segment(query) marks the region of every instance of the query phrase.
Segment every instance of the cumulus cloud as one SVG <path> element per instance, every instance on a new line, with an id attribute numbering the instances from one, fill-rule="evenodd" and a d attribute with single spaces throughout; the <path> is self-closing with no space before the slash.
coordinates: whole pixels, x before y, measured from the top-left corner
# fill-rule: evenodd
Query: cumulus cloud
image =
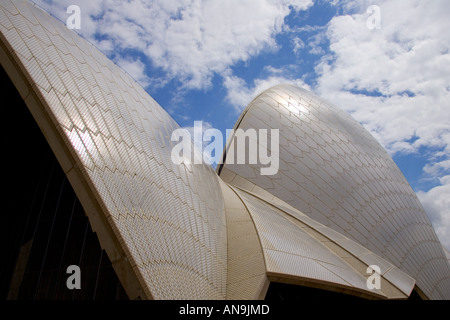
<path id="1" fill-rule="evenodd" d="M 352 1 L 352 10 L 359 3 L 360 13 L 343 15 L 333 18 L 328 25 L 327 36 L 330 42 L 331 55 L 323 57 L 317 68 L 319 78 L 317 92 L 353 112 L 355 117 L 369 128 L 391 152 L 403 151 L 404 145 L 395 143 L 417 137 L 409 151 L 417 150 L 421 146 L 445 146 L 449 144 L 448 135 L 444 134 L 450 123 L 450 109 L 448 103 L 450 96 L 450 88 L 448 82 L 450 75 L 450 38 L 446 32 L 450 27 L 450 21 L 446 14 L 450 8 L 450 2 L 437 0 L 430 3 L 416 0 L 380 1 L 382 30 L 371 30 L 367 28 L 366 23 L 369 16 L 365 10 L 369 5 L 369 1 Z"/>
<path id="2" fill-rule="evenodd" d="M 151 80 L 147 75 L 145 72 L 145 68 L 146 68 L 145 64 L 139 59 L 135 59 L 128 57 L 124 58 L 120 57 L 121 58 L 116 59 L 116 63 L 125 70 L 138 82 L 145 88 L 146 87 L 150 84 Z"/>
<path id="3" fill-rule="evenodd" d="M 136 50 L 150 60 L 154 67 L 160 68 L 187 89 L 203 89 L 209 87 L 214 74 L 223 72 L 230 66 L 239 61 L 244 61 L 264 50 L 275 50 L 277 46 L 274 36 L 282 30 L 284 19 L 292 9 L 299 10 L 305 9 L 312 5 L 312 0 L 175 0 L 171 1 L 163 0 L 148 1 L 130 0 L 101 0 L 97 1 L 77 1 L 82 13 L 82 35 L 105 48 L 114 48 L 115 54 L 120 54 L 120 50 Z M 62 21 L 68 17 L 64 10 L 72 1 L 65 0 L 57 3 L 49 0 L 35 0 L 49 12 L 55 12 Z"/>
<path id="4" fill-rule="evenodd" d="M 450 249 L 450 238 L 448 230 L 450 230 L 450 175 L 440 178 L 441 185 L 432 189 L 427 192 L 419 191 L 418 196 L 429 216 L 439 238 L 445 248 Z"/>
<path id="5" fill-rule="evenodd" d="M 418 193 L 442 241 L 449 247 L 450 243 L 450 204 L 447 199 L 450 189 L 449 169 L 450 123 L 450 84 L 450 37 L 446 30 L 450 30 L 450 21 L 447 16 L 450 11 L 450 1 L 440 0 L 426 2 L 418 0 L 402 0 L 376 1 L 381 11 L 381 29 L 369 29 L 366 24 L 371 15 L 366 11 L 373 1 L 344 1 L 343 8 L 344 14 L 333 18 L 327 26 L 326 35 L 329 41 L 330 54 L 323 56 L 316 67 L 318 78 L 315 92 L 336 104 L 345 108 L 371 132 L 392 155 L 399 153 L 417 153 L 424 149 L 431 150 L 440 150 L 439 155 L 435 154 L 428 159 L 429 163 L 424 169 L 424 173 L 428 179 L 440 179 L 438 186 L 426 192 Z"/>
<path id="6" fill-rule="evenodd" d="M 299 37 L 294 37 L 292 40 L 294 48 L 293 47 L 293 52 L 297 55 L 300 49 L 303 49 L 305 46 L 305 44 L 303 40 Z"/>
<path id="7" fill-rule="evenodd" d="M 424 170 L 427 174 L 434 176 L 439 176 L 441 173 L 450 171 L 450 160 L 443 160 L 445 161 L 436 162 L 425 165 Z"/>
<path id="8" fill-rule="evenodd" d="M 265 90 L 273 86 L 284 83 L 292 84 L 306 89 L 311 90 L 309 86 L 301 79 L 292 79 L 282 76 L 278 70 L 274 69 L 275 74 L 263 79 L 255 79 L 251 85 L 248 85 L 243 79 L 231 74 L 225 75 L 224 80 L 224 85 L 227 90 L 227 99 L 234 107 L 237 113 L 239 113 L 258 95 Z"/>

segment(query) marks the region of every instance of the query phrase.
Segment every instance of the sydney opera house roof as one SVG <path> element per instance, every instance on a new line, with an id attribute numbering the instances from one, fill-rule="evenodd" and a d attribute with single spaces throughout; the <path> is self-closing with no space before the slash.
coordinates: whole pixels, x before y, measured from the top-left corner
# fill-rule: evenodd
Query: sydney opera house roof
<path id="1" fill-rule="evenodd" d="M 174 164 L 171 160 L 171 134 L 179 126 L 142 87 L 92 45 L 29 1 L 0 1 L 0 63 L 33 117 L 79 200 L 102 249 L 106 254 L 128 298 L 133 299 L 263 299 L 272 283 L 281 283 L 372 299 L 406 299 L 414 293 L 424 299 L 450 299 L 450 264 L 424 209 L 401 172 L 380 144 L 358 123 L 347 114 L 309 92 L 290 85 L 280 85 L 264 91 L 249 104 L 236 123 L 235 129 L 279 129 L 279 171 L 273 175 L 260 175 L 261 164 L 240 164 L 227 158 L 234 137 L 230 138 L 223 157 L 225 161 L 215 170 L 207 164 Z M 379 289 L 368 286 L 368 266 L 379 266 L 381 281 Z M 19 241 L 10 261 L 17 260 L 27 243 Z M 12 272 L 10 283 L 17 285 L 16 271 Z M 38 276 L 45 274 L 43 265 Z"/>

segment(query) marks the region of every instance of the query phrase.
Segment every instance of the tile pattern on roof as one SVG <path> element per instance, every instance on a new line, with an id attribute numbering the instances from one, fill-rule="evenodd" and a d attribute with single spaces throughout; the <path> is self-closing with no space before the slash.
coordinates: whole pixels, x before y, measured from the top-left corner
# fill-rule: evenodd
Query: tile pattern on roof
<path id="1" fill-rule="evenodd" d="M 229 159 L 217 170 L 227 183 L 246 189 L 250 185 L 255 185 L 324 225 L 355 241 L 380 256 L 391 262 L 416 280 L 419 287 L 428 297 L 437 299 L 450 298 L 450 267 L 434 230 L 420 202 L 401 172 L 384 149 L 363 127 L 347 114 L 307 91 L 290 85 L 279 85 L 265 91 L 250 103 L 237 123 L 240 129 L 280 129 L 280 161 L 278 174 L 271 176 L 261 176 L 259 164 L 235 164 Z"/>

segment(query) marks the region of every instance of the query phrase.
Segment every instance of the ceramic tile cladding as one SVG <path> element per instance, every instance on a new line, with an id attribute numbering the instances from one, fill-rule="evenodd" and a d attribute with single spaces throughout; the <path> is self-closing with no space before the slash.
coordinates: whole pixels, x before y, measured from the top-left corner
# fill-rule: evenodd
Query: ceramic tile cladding
<path id="1" fill-rule="evenodd" d="M 279 129 L 279 154 L 279 170 L 273 175 L 262 175 L 258 164 L 230 164 L 229 159 L 215 171 L 208 165 L 175 165 L 171 160 L 172 142 L 169 138 L 178 125 L 141 86 L 91 44 L 36 6 L 25 0 L 0 0 L 0 61 L 39 125 L 80 200 L 92 226 L 107 253 L 124 288 L 134 298 L 153 299 L 244 299 L 263 298 L 270 281 L 293 280 L 374 298 L 407 298 L 415 284 L 429 299 L 450 299 L 450 266 L 448 259 L 422 206 L 406 180 L 389 155 L 363 127 L 344 112 L 309 92 L 289 85 L 279 85 L 265 91 L 249 104 L 236 124 L 239 129 Z M 378 263 L 382 269 L 382 278 L 390 284 L 380 291 L 368 290 L 363 272 L 369 263 Z"/>
<path id="2" fill-rule="evenodd" d="M 70 151 L 92 191 L 97 195 L 97 200 L 102 206 L 104 215 L 122 246 L 131 265 L 148 297 L 159 299 L 190 298 L 224 298 L 226 294 L 226 275 L 227 259 L 225 219 L 223 199 L 215 172 L 208 165 L 176 166 L 170 160 L 171 147 L 170 135 L 178 126 L 172 119 L 134 80 L 91 45 L 61 23 L 27 1 L 1 1 L 0 6 L 0 29 L 3 43 L 37 95 L 41 98 L 43 110 L 52 119 L 52 123 Z"/>
<path id="3" fill-rule="evenodd" d="M 307 91 L 290 85 L 279 85 L 265 91 L 248 105 L 236 128 L 246 129 L 279 129 L 280 138 L 279 153 L 279 170 L 274 176 L 251 175 L 247 173 L 260 172 L 260 164 L 236 164 L 228 159 L 218 172 L 225 172 L 228 177 L 235 175 L 229 184 L 245 189 L 247 184 L 239 182 L 243 178 L 279 198 L 313 219 L 362 245 L 371 251 L 391 262 L 415 279 L 419 287 L 428 297 L 436 299 L 450 298 L 450 267 L 436 234 L 421 204 L 401 172 L 384 149 L 363 127 L 346 113 Z"/>

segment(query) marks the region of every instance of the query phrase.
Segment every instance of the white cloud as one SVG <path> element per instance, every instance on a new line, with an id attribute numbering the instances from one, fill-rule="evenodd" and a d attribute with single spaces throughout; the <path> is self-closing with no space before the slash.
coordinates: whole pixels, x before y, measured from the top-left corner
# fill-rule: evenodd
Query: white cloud
<path id="1" fill-rule="evenodd" d="M 429 216 L 439 238 L 443 245 L 448 250 L 450 247 L 450 233 L 447 231 L 450 230 L 450 175 L 440 178 L 441 185 L 432 189 L 427 192 L 418 191 L 418 196 Z"/>
<path id="2" fill-rule="evenodd" d="M 324 33 L 320 32 L 308 38 L 308 47 L 310 47 L 309 53 L 311 54 L 320 55 L 324 55 L 325 53 L 324 49 L 323 48 L 325 38 L 326 38 Z"/>
<path id="3" fill-rule="evenodd" d="M 421 155 L 428 158 L 429 164 L 423 169 L 427 179 L 440 180 L 440 185 L 428 191 L 418 193 L 443 243 L 450 248 L 450 204 L 448 195 L 450 191 L 449 163 L 450 147 L 450 88 L 449 83 L 450 73 L 450 26 L 448 15 L 450 11 L 450 2 L 446 0 L 425 1 L 415 0 L 381 0 L 376 3 L 381 8 L 381 29 L 369 30 L 366 22 L 370 15 L 365 11 L 374 2 L 370 1 L 345 1 L 343 8 L 346 14 L 335 17 L 328 23 L 326 35 L 330 43 L 331 54 L 322 58 L 316 69 L 318 76 L 318 83 L 315 92 L 348 111 L 372 133 L 390 153 L 417 153 L 421 150 L 440 150 L 439 155 Z"/>
<path id="4" fill-rule="evenodd" d="M 306 89 L 311 90 L 308 85 L 304 83 L 302 79 L 290 79 L 279 75 L 278 69 L 274 69 L 276 74 L 264 79 L 255 79 L 252 86 L 248 86 L 244 80 L 234 75 L 225 73 L 224 78 L 224 85 L 227 90 L 227 99 L 239 114 L 257 95 L 258 95 L 265 90 L 276 85 L 284 83 L 289 83 Z"/>
<path id="5" fill-rule="evenodd" d="M 208 88 L 214 73 L 220 73 L 239 61 L 244 61 L 264 50 L 275 50 L 277 46 L 273 35 L 282 31 L 284 19 L 291 11 L 290 6 L 297 10 L 305 9 L 312 4 L 312 0 L 174 0 L 140 1 L 103 0 L 99 1 L 77 1 L 82 13 L 82 28 L 80 32 L 87 38 L 101 46 L 96 36 L 108 37 L 102 48 L 114 48 L 115 54 L 120 53 L 120 49 L 134 49 L 150 59 L 153 65 L 164 70 L 170 77 L 178 80 L 188 89 L 201 89 Z M 44 0 L 36 0 L 40 5 L 64 21 L 68 15 L 64 12 L 72 0 L 65 0 L 58 3 Z"/>
<path id="6" fill-rule="evenodd" d="M 396 142 L 408 140 L 414 136 L 418 137 L 410 151 L 416 150 L 421 146 L 444 146 L 450 143 L 448 135 L 441 134 L 450 126 L 450 109 L 448 103 L 450 96 L 448 81 L 450 77 L 450 36 L 442 30 L 450 30 L 450 21 L 445 13 L 450 11 L 450 3 L 444 0 L 440 1 L 426 2 L 415 0 L 378 1 L 381 9 L 382 30 L 370 30 L 365 26 L 369 15 L 364 11 L 369 5 L 369 1 L 353 1 L 352 5 L 362 9 L 362 13 L 334 17 L 328 26 L 327 34 L 333 56 L 323 57 L 317 68 L 319 77 L 317 93 L 354 112 L 354 116 L 378 136 L 380 142 L 392 152 L 402 151 L 405 146 Z M 376 92 L 382 96 L 376 97 L 354 94 L 363 91 Z"/>
<path id="7" fill-rule="evenodd" d="M 305 44 L 302 39 L 298 37 L 294 37 L 292 40 L 294 48 L 293 47 L 293 52 L 296 54 L 298 54 L 299 50 L 304 48 L 305 46 Z"/>
<path id="8" fill-rule="evenodd" d="M 125 58 L 120 58 L 116 59 L 116 63 L 133 77 L 141 86 L 145 88 L 146 87 L 150 84 L 151 80 L 147 75 L 145 72 L 145 68 L 146 68 L 145 64 L 139 59 L 135 60 L 129 57 Z"/>
<path id="9" fill-rule="evenodd" d="M 445 172 L 450 171 L 450 160 L 445 160 L 443 161 L 426 164 L 424 168 L 424 172 L 432 176 L 438 176 L 443 172 Z"/>

